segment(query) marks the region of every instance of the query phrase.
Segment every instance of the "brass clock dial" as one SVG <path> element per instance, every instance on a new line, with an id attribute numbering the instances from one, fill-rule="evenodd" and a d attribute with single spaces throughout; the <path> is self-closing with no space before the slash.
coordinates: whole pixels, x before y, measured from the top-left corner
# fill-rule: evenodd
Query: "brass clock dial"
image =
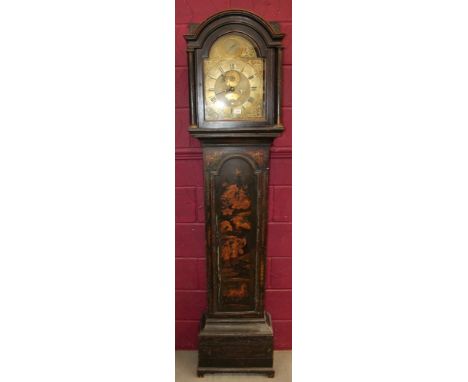
<path id="1" fill-rule="evenodd" d="M 245 38 L 235 34 L 228 34 L 218 39 L 213 45 L 210 51 L 209 58 L 204 60 L 204 96 L 205 120 L 213 121 L 226 120 L 261 120 L 265 119 L 264 108 L 264 62 L 262 58 L 258 58 L 252 43 Z"/>

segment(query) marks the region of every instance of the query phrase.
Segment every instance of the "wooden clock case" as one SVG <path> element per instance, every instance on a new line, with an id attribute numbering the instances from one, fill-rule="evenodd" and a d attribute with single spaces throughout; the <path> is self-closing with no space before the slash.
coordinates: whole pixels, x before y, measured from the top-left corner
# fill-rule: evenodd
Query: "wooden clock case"
<path id="1" fill-rule="evenodd" d="M 269 162 L 270 147 L 273 141 L 283 130 L 281 122 L 281 82 L 282 40 L 284 36 L 276 23 L 268 23 L 259 16 L 244 10 L 228 10 L 214 15 L 200 24 L 191 25 L 189 34 L 185 35 L 188 56 L 190 111 L 190 134 L 201 141 L 203 153 L 205 197 L 208 308 L 200 321 L 198 375 L 202 376 L 206 373 L 221 372 L 262 373 L 270 377 L 274 377 L 273 360 L 273 332 L 270 315 L 264 309 Z M 259 57 L 264 58 L 265 65 L 264 82 L 264 120 L 249 121 L 245 120 L 207 121 L 204 117 L 203 60 L 207 57 L 212 43 L 227 33 L 234 33 L 247 37 L 253 44 Z"/>

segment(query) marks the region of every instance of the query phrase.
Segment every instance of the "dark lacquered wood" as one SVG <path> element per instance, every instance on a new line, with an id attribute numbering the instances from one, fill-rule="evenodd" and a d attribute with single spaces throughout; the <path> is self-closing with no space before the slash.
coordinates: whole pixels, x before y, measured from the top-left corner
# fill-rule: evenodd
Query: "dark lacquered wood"
<path id="1" fill-rule="evenodd" d="M 194 52 L 188 52 L 188 57 L 189 79 L 189 90 L 190 112 L 190 127 L 192 128 L 197 127 L 197 109 L 196 102 L 195 69 L 196 68 L 194 58 Z"/>
<path id="2" fill-rule="evenodd" d="M 189 68 L 189 90 L 191 114 L 190 134 L 201 141 L 203 154 L 205 197 L 208 308 L 200 323 L 198 375 L 217 372 L 258 373 L 273 377 L 273 332 L 270 316 L 264 309 L 269 169 L 269 155 L 272 142 L 284 130 L 281 121 L 281 41 L 284 35 L 280 33 L 278 25 L 269 23 L 253 13 L 241 10 L 229 10 L 215 15 L 200 24 L 192 25 L 186 36 Z M 257 51 L 257 55 L 265 59 L 265 119 L 261 121 L 205 121 L 203 97 L 203 59 L 207 57 L 212 45 L 222 34 L 236 32 L 251 40 Z"/>
<path id="3" fill-rule="evenodd" d="M 277 123 L 279 114 L 278 105 L 278 98 L 281 93 L 281 82 L 279 81 L 281 74 L 280 52 L 282 48 L 281 44 L 284 34 L 277 31 L 268 23 L 258 16 L 250 12 L 242 10 L 230 10 L 216 14 L 194 28 L 193 32 L 184 36 L 187 41 L 187 49 L 190 63 L 190 55 L 194 54 L 193 67 L 189 67 L 189 72 L 194 71 L 195 75 L 189 77 L 189 82 L 190 89 L 195 88 L 193 92 L 189 92 L 190 100 L 190 105 L 196 104 L 197 128 L 216 128 L 269 127 L 275 126 L 281 129 L 281 125 Z M 214 41 L 221 36 L 231 32 L 236 32 L 251 40 L 256 48 L 257 55 L 265 59 L 265 101 L 266 119 L 262 121 L 204 121 L 203 91 L 203 58 L 208 57 L 209 50 Z"/>
<path id="4" fill-rule="evenodd" d="M 277 49 L 276 54 L 277 64 L 278 70 L 276 78 L 277 83 L 276 84 L 276 126 L 281 128 L 283 127 L 281 121 L 281 99 L 282 91 L 281 93 L 282 75 L 281 65 L 282 61 L 282 49 Z"/>

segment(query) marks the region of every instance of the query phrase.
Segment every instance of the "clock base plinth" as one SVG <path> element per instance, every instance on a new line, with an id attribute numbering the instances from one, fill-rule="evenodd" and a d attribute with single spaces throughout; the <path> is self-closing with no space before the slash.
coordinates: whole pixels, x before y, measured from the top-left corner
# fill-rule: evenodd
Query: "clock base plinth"
<path id="1" fill-rule="evenodd" d="M 230 368 L 208 367 L 199 367 L 197 370 L 197 377 L 204 377 L 205 374 L 214 373 L 225 373 L 234 374 L 232 373 L 241 374 L 262 374 L 270 378 L 274 378 L 275 373 L 273 368 Z"/>
<path id="2" fill-rule="evenodd" d="M 266 311 L 263 318 L 210 318 L 202 317 L 201 330 L 199 334 L 198 368 L 197 371 L 199 377 L 207 373 L 248 373 L 263 374 L 269 377 L 274 377 L 273 360 L 273 333 L 270 316 Z"/>

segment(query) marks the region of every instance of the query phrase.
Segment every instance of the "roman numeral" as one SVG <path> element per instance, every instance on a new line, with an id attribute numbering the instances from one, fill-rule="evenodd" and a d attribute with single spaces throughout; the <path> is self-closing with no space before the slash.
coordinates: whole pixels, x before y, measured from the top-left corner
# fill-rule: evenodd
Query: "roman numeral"
<path id="1" fill-rule="evenodd" d="M 230 69 L 233 70 L 235 69 L 235 64 L 233 63 L 230 64 Z"/>

